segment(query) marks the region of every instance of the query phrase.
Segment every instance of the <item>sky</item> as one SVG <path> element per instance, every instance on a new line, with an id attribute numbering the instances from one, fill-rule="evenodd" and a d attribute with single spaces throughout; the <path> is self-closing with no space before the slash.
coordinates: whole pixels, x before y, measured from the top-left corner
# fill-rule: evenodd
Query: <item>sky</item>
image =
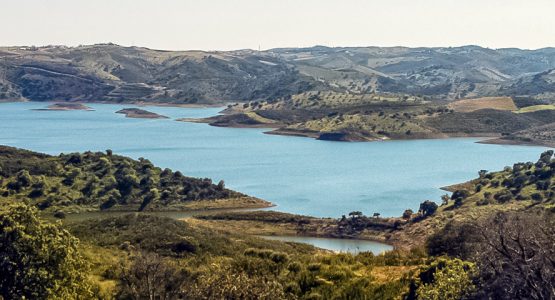
<path id="1" fill-rule="evenodd" d="M 317 45 L 334 46 L 399 46 L 420 47 L 475 45 L 492 48 L 514 47 L 532 49 L 555 46 L 555 0 L 197 0 L 0 0 L 0 46 L 80 45 L 110 42 L 127 46 L 142 46 L 156 49 L 177 50 L 206 50 L 267 49 L 281 47 L 304 47 Z"/>

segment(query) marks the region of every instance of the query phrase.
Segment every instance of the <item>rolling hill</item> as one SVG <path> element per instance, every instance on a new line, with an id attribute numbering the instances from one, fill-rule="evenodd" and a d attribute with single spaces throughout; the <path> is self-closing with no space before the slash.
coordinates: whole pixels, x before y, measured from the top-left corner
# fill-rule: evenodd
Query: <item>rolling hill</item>
<path id="1" fill-rule="evenodd" d="M 25 99 L 39 101 L 53 100 L 126 102 L 135 101 L 178 103 L 219 103 L 234 101 L 269 100 L 310 91 L 333 91 L 352 94 L 387 93 L 421 95 L 433 100 L 450 100 L 464 98 L 495 96 L 520 96 L 530 100 L 550 103 L 555 92 L 553 73 L 555 66 L 555 49 L 549 48 L 536 50 L 504 49 L 490 49 L 473 46 L 446 48 L 365 47 L 335 48 L 322 47 L 275 49 L 260 52 L 251 50 L 227 51 L 163 51 L 137 47 L 124 47 L 112 44 L 100 44 L 92 46 L 0 47 L 0 99 Z"/>

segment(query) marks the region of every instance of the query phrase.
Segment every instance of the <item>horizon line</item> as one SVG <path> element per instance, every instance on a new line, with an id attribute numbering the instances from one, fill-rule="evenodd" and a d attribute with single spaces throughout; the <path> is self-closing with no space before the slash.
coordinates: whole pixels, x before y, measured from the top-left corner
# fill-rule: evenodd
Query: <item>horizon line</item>
<path id="1" fill-rule="evenodd" d="M 243 48 L 231 49 L 227 50 L 215 49 L 168 49 L 156 48 L 148 46 L 130 45 L 125 45 L 112 42 L 97 42 L 99 43 L 73 45 L 61 44 L 33 45 L 0 45 L 0 48 L 30 48 L 34 47 L 39 48 L 59 47 L 74 48 L 109 45 L 127 48 L 142 48 L 155 51 L 182 52 L 194 51 L 203 52 L 226 52 L 249 51 L 263 52 L 280 49 L 307 49 L 321 47 L 333 49 L 344 48 L 396 48 L 417 49 L 421 48 L 432 49 L 463 48 L 468 47 L 477 47 L 482 49 L 497 50 L 515 49 L 525 51 L 536 51 L 555 48 L 555 46 L 548 46 L 537 48 L 505 47 L 495 48 L 473 44 L 468 44 L 453 46 L 405 46 L 401 45 L 393 46 L 379 46 L 375 45 L 357 46 L 333 46 L 320 44 L 316 44 L 311 46 L 285 46 L 261 49 Z"/>

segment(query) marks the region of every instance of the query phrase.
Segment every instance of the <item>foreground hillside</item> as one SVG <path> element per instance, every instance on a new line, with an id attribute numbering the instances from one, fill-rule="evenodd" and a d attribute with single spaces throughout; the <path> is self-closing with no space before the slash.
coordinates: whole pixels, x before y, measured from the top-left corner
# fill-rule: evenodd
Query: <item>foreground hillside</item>
<path id="1" fill-rule="evenodd" d="M 368 217 L 357 211 L 338 220 L 313 218 L 268 212 L 217 215 L 200 219 L 175 220 L 142 212 L 106 216 L 93 219 L 75 219 L 53 222 L 48 211 L 39 213 L 36 207 L 43 209 L 43 202 L 36 200 L 39 179 L 56 187 L 47 190 L 53 199 L 65 199 L 69 191 L 55 182 L 75 179 L 71 189 L 79 194 L 76 183 L 83 179 L 82 174 L 76 177 L 61 175 L 79 169 L 90 177 L 96 169 L 96 174 L 127 173 L 125 182 L 133 176 L 128 171 L 140 169 L 153 171 L 144 160 L 135 161 L 112 154 L 91 153 L 51 156 L 5 147 L 2 151 L 3 194 L 0 212 L 0 295 L 5 299 L 24 298 L 39 299 L 452 299 L 551 299 L 555 296 L 555 269 L 553 265 L 555 232 L 553 222 L 555 161 L 552 151 L 544 152 L 536 163 L 519 163 L 500 172 L 480 171 L 480 179 L 455 187 L 456 191 L 439 207 L 431 201 L 423 202 L 419 212 L 406 211 L 401 218 L 383 219 L 378 216 Z M 339 236 L 381 236 L 392 242 L 402 242 L 407 250 L 397 250 L 378 255 L 362 253 L 356 255 L 327 252 L 305 245 L 265 240 L 248 234 L 256 233 L 256 229 L 297 225 L 297 234 L 335 233 Z M 168 177 L 160 175 L 160 185 L 177 192 L 186 186 L 196 189 L 203 181 L 177 176 L 178 182 L 162 183 Z M 236 193 L 209 185 L 199 192 L 208 198 Z M 85 206 L 94 201 L 95 196 L 80 194 L 74 206 Z M 115 168 L 94 168 L 111 160 Z M 126 190 L 141 200 L 141 192 L 133 188 Z M 30 182 L 34 189 L 23 192 Z M 164 205 L 158 200 L 150 205 Z M 238 222 L 247 222 L 243 229 Z"/>
<path id="2" fill-rule="evenodd" d="M 36 47 L 0 47 L 0 99 L 25 99 L 37 101 L 67 100 L 72 101 L 103 101 L 120 102 L 133 101 L 175 103 L 219 103 L 232 101 L 269 100 L 309 91 L 329 90 L 352 94 L 380 93 L 422 95 L 431 99 L 444 100 L 489 96 L 522 96 L 533 101 L 552 101 L 554 93 L 555 50 L 550 48 L 536 50 L 504 49 L 495 50 L 472 46 L 449 48 L 360 47 L 346 48 L 313 47 L 309 48 L 274 49 L 262 52 L 249 50 L 223 52 L 183 51 L 161 51 L 138 47 L 123 47 L 111 44 L 71 47 L 62 46 Z"/>
<path id="3" fill-rule="evenodd" d="M 184 210 L 210 208 L 255 207 L 264 207 L 270 205 L 268 202 L 247 196 L 225 188 L 223 181 L 213 185 L 212 180 L 186 177 L 182 173 L 156 167 L 149 161 L 145 159 L 134 160 L 126 157 L 115 155 L 109 150 L 105 153 L 93 152 L 62 154 L 58 156 L 51 156 L 4 146 L 0 146 L 0 198 L 23 200 L 44 210 L 60 213 L 69 212 L 105 210 L 145 211 L 160 210 Z"/>

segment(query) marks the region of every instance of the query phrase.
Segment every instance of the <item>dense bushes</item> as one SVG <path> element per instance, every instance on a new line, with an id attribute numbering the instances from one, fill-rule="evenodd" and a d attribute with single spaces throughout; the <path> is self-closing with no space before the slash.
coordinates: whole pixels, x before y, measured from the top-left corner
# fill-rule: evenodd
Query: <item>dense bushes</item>
<path id="1" fill-rule="evenodd" d="M 72 299 L 92 297 L 91 287 L 88 283 L 86 263 L 80 253 L 77 240 L 57 224 L 49 224 L 39 219 L 36 210 L 25 205 L 17 204 L 2 208 L 0 214 L 0 298 L 7 299 Z"/>
<path id="2" fill-rule="evenodd" d="M 65 154 L 57 156 L 48 156 L 6 147 L 0 147 L 0 188 L 4 197 L 20 197 L 24 196 L 32 198 L 40 209 L 46 209 L 55 206 L 80 205 L 91 206 L 103 209 L 108 209 L 118 206 L 127 206 L 134 209 L 147 210 L 189 201 L 224 198 L 241 196 L 241 194 L 226 189 L 223 180 L 216 185 L 209 179 L 200 179 L 183 176 L 180 172 L 174 172 L 169 169 L 159 169 L 146 159 L 133 160 L 125 157 L 114 155 L 108 150 L 106 154 L 92 152 Z"/>
<path id="3" fill-rule="evenodd" d="M 472 181 L 472 186 L 464 189 L 454 191 L 451 197 L 454 202 L 452 208 L 459 208 L 470 199 L 476 200 L 476 204 L 480 205 L 499 204 L 504 204 L 513 201 L 532 200 L 537 204 L 542 203 L 547 204 L 555 202 L 555 181 L 553 178 L 555 175 L 555 159 L 553 156 L 554 152 L 551 150 L 541 154 L 539 160 L 535 163 L 530 162 L 524 163 L 517 163 L 510 167 L 505 167 L 504 171 L 496 172 L 488 172 L 484 170 L 480 171 L 480 178 Z"/>
<path id="4" fill-rule="evenodd" d="M 421 269 L 418 280 L 413 284 L 411 292 L 408 299 L 431 300 L 458 300 L 467 296 L 475 291 L 475 286 L 473 281 L 476 271 L 476 266 L 472 263 L 463 261 L 459 259 L 453 259 L 441 257 L 434 260 L 428 265 Z"/>

